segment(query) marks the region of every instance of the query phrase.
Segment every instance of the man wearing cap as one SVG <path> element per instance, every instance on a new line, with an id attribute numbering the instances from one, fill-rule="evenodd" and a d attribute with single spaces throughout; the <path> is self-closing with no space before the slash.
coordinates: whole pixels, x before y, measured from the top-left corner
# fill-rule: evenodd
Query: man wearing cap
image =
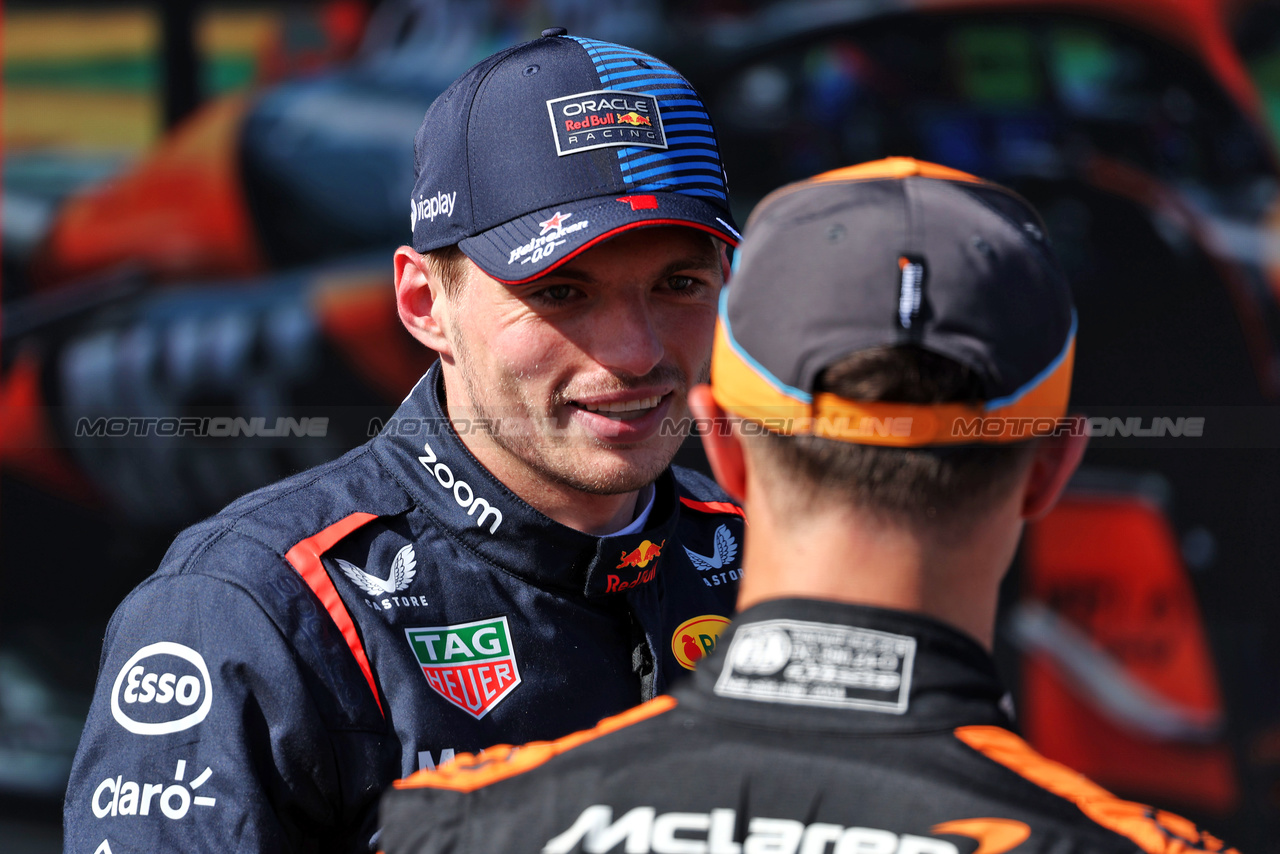
<path id="1" fill-rule="evenodd" d="M 67 850 L 97 854 L 165 850 L 366 850 L 375 831 L 377 796 L 390 780 L 494 743 L 556 738 L 655 696 L 712 649 L 731 611 L 740 574 L 741 511 L 707 478 L 668 467 L 688 425 L 686 391 L 706 376 L 727 245 L 736 244 L 714 132 L 694 89 L 666 63 L 629 48 L 555 31 L 486 59 L 454 83 L 429 109 L 415 143 L 416 182 L 411 199 L 412 242 L 394 255 L 398 308 L 408 331 L 440 356 L 377 438 L 342 458 L 252 494 L 178 537 L 160 569 L 121 604 L 108 629 L 96 694 L 73 770 L 65 807 Z"/>
<path id="2" fill-rule="evenodd" d="M 827 173 L 767 196 L 753 214 L 721 307 L 710 383 L 691 392 L 694 414 L 731 427 L 702 436 L 718 479 L 750 512 L 739 616 L 687 686 L 560 741 L 490 751 L 399 782 L 384 798 L 382 847 L 389 854 L 490 852 L 700 852 L 704 854 L 1002 854 L 1007 851 L 1170 852 L 1231 850 L 1184 819 L 1116 798 L 1083 777 L 1037 754 L 1014 734 L 990 652 L 998 589 L 1026 521 L 1048 511 L 1081 457 L 1085 442 L 1065 414 L 1076 330 L 1071 295 L 1033 210 L 1006 189 L 944 167 L 897 159 Z"/>

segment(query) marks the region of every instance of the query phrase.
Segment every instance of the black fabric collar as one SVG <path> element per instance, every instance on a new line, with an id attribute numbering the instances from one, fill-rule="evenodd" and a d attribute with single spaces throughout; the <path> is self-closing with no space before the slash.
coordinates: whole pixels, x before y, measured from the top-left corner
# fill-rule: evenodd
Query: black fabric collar
<path id="1" fill-rule="evenodd" d="M 475 459 L 456 434 L 443 407 L 443 381 L 438 362 L 422 378 L 372 444 L 377 456 L 423 511 L 435 520 L 442 532 L 496 567 L 542 586 L 577 592 L 590 597 L 620 595 L 661 573 L 661 552 L 668 543 L 674 548 L 679 505 L 675 480 L 669 467 L 655 483 L 655 503 L 643 530 L 629 535 L 597 537 L 569 528 L 543 515 L 514 494 Z"/>
<path id="2" fill-rule="evenodd" d="M 676 692 L 680 700 L 720 717 L 774 727 L 784 715 L 788 726 L 847 733 L 885 734 L 944 730 L 966 725 L 988 724 L 1012 728 L 1012 721 L 1000 708 L 1004 690 L 991 656 L 971 637 L 940 622 L 918 614 L 820 600 L 780 599 L 761 603 L 741 613 L 719 639 L 714 653 L 698 665 L 692 684 Z M 910 687 L 901 693 L 891 687 L 895 676 Z M 911 649 L 911 665 L 904 667 L 901 651 Z M 790 690 L 803 695 L 802 700 L 786 696 Z"/>

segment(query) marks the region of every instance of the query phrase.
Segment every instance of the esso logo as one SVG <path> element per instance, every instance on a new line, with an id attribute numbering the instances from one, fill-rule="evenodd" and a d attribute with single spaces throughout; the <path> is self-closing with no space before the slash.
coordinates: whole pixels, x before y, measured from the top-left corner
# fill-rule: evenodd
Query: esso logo
<path id="1" fill-rule="evenodd" d="M 112 713 L 117 722 L 127 730 L 139 735 L 159 735 L 181 731 L 196 725 L 206 717 L 212 705 L 212 689 L 210 676 L 202 655 L 183 645 L 171 642 L 158 642 L 139 649 L 123 666 L 114 683 L 111 700 Z"/>

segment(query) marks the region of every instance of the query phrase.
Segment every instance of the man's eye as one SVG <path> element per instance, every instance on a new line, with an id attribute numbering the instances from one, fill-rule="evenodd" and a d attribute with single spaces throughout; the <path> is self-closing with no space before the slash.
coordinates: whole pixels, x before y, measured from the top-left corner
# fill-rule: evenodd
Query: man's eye
<path id="1" fill-rule="evenodd" d="M 562 302 L 569 299 L 574 294 L 574 288 L 569 285 L 555 285 L 542 289 L 537 295 L 546 300 L 553 302 Z"/>
<path id="2" fill-rule="evenodd" d="M 685 291 L 696 287 L 698 283 L 696 279 L 686 276 L 674 276 L 669 279 L 668 285 L 672 291 Z"/>

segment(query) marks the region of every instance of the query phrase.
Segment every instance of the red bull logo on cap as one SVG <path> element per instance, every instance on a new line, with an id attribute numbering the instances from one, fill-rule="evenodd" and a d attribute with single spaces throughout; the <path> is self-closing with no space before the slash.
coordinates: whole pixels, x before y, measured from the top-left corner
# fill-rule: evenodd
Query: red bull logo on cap
<path id="1" fill-rule="evenodd" d="M 620 90 L 601 90 L 579 93 L 547 101 L 558 157 L 606 147 L 642 147 L 668 149 L 657 98 L 640 93 Z"/>

